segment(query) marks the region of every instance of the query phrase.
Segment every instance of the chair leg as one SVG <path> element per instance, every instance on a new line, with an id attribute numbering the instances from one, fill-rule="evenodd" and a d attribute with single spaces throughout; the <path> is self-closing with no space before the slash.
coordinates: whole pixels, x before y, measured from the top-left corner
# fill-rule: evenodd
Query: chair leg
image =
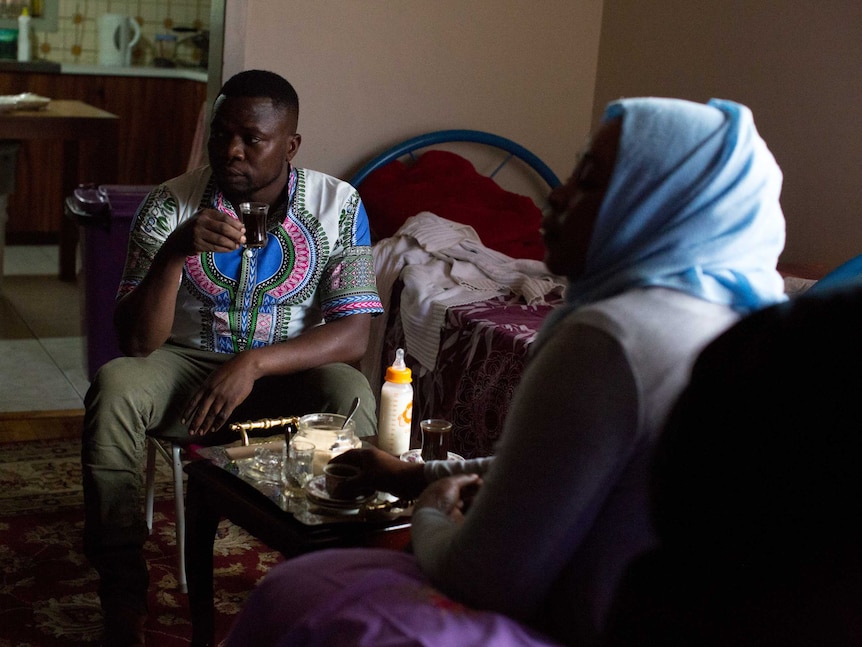
<path id="1" fill-rule="evenodd" d="M 152 533 L 155 483 L 155 461 L 157 449 L 155 445 L 158 441 L 151 438 L 147 438 L 147 463 L 146 467 L 145 506 L 146 523 L 150 534 Z"/>
<path id="2" fill-rule="evenodd" d="M 172 444 L 172 464 L 174 477 L 175 503 L 175 516 L 176 542 L 178 554 L 178 566 L 179 586 L 181 593 L 187 593 L 187 585 L 185 561 L 185 523 L 183 477 L 183 467 L 181 457 L 182 448 L 178 445 Z"/>
<path id="3" fill-rule="evenodd" d="M 182 449 L 181 445 L 166 442 L 170 449 L 170 454 L 157 438 L 147 438 L 148 450 L 146 474 L 146 517 L 148 527 L 152 533 L 152 523 L 155 483 L 155 456 L 158 451 L 171 465 L 174 484 L 175 522 L 179 589 L 183 593 L 187 593 L 187 583 L 185 563 L 185 524 Z"/>

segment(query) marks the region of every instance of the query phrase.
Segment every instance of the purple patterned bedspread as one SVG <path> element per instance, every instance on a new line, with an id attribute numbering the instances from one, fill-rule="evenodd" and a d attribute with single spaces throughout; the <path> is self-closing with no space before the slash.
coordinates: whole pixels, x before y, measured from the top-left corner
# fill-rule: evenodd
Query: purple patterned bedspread
<path id="1" fill-rule="evenodd" d="M 408 365 L 414 370 L 413 448 L 422 445 L 417 422 L 428 417 L 445 418 L 453 423 L 452 451 L 468 458 L 491 455 L 502 430 L 509 405 L 526 363 L 528 351 L 544 318 L 552 310 L 552 305 L 528 306 L 520 302 L 509 303 L 502 298 L 449 308 L 441 337 L 441 343 L 436 371 L 423 374 L 417 362 L 407 354 Z M 400 320 L 400 291 L 397 285 L 393 294 L 384 341 L 383 358 L 392 359 L 398 347 L 404 347 L 404 338 Z"/>

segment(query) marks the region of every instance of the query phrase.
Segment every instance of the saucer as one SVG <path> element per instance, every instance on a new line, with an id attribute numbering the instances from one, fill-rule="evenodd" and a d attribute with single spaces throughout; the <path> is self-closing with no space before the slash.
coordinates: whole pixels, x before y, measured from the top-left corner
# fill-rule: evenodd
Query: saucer
<path id="1" fill-rule="evenodd" d="M 400 455 L 400 460 L 412 463 L 425 463 L 421 456 L 421 449 L 412 449 Z M 461 456 L 452 452 L 448 452 L 448 460 L 453 461 L 464 461 L 465 459 Z"/>
<path id="2" fill-rule="evenodd" d="M 327 491 L 325 485 L 325 475 L 320 475 L 311 479 L 306 486 L 306 493 L 307 497 L 311 502 L 324 507 L 343 510 L 348 510 L 357 509 L 377 496 L 377 492 L 361 496 L 351 499 L 341 499 L 332 497 Z"/>

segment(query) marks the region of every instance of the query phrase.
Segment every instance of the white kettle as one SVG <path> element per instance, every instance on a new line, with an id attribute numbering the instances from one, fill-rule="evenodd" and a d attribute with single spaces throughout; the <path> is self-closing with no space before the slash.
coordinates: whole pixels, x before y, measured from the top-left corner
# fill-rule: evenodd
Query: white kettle
<path id="1" fill-rule="evenodd" d="M 139 40 L 141 35 L 140 27 L 135 19 L 128 16 L 108 13 L 100 16 L 98 22 L 98 61 L 100 65 L 113 66 L 130 66 L 132 49 Z"/>

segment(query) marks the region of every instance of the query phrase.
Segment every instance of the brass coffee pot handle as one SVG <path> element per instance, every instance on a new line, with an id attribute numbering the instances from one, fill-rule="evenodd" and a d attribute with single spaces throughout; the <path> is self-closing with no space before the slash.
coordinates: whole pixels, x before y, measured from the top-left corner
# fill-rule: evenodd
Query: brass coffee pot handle
<path id="1" fill-rule="evenodd" d="M 248 432 L 254 430 L 264 430 L 284 426 L 294 426 L 292 433 L 296 433 L 298 429 L 299 417 L 295 416 L 290 417 L 261 419 L 259 420 L 236 423 L 232 423 L 229 427 L 230 430 L 239 433 L 241 437 L 243 446 L 247 446 L 250 444 Z"/>

